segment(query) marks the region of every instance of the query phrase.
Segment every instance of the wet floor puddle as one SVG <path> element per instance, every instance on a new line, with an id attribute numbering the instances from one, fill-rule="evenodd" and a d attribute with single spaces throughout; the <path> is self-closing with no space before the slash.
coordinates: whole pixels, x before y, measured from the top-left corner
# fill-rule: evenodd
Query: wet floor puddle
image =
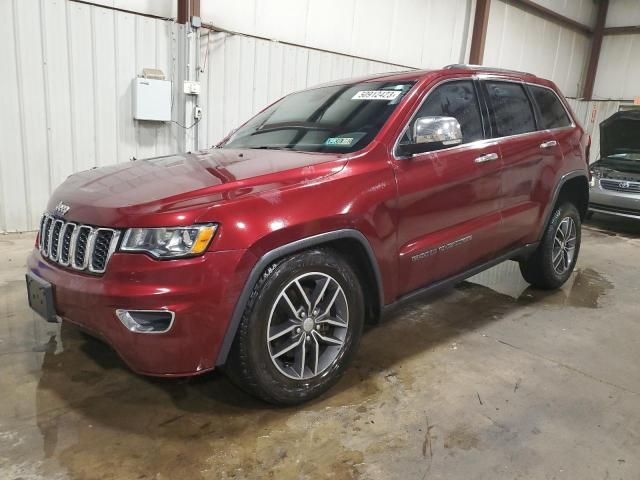
<path id="1" fill-rule="evenodd" d="M 21 347 L 34 358 L 41 358 L 41 367 L 29 369 L 28 379 L 4 372 L 0 386 L 12 392 L 0 408 L 0 472 L 3 456 L 18 465 L 37 458 L 38 472 L 47 476 L 63 470 L 71 479 L 114 478 L 353 478 L 359 475 L 366 455 L 404 446 L 402 439 L 375 438 L 375 429 L 376 411 L 399 403 L 404 389 L 411 388 L 415 374 L 428 375 L 428 364 L 420 373 L 403 367 L 406 359 L 441 344 L 448 344 L 463 332 L 479 328 L 523 306 L 537 304 L 597 309 L 612 284 L 591 268 L 576 271 L 568 285 L 556 292 L 540 292 L 524 286 L 512 263 L 506 263 L 502 271 L 490 271 L 433 298 L 418 299 L 395 310 L 384 321 L 389 328 L 372 327 L 365 333 L 357 358 L 340 383 L 323 398 L 299 408 L 274 408 L 258 402 L 236 389 L 219 372 L 187 380 L 154 380 L 132 375 L 110 348 L 67 325 L 57 326 L 15 320 L 33 317 L 24 304 L 4 307 L 8 320 L 15 328 L 12 348 Z M 453 430 L 444 438 L 447 448 L 472 449 L 479 440 L 469 432 Z M 23 440 L 6 441 L 1 432 L 16 432 Z M 7 361 L 24 362 L 24 357 L 8 355 Z M 23 388 L 26 381 L 35 383 L 35 402 L 32 388 Z M 366 437 L 368 441 L 360 443 L 351 437 Z M 10 363 L 3 372 L 12 371 Z M 0 343 L 0 355 L 6 346 Z"/>

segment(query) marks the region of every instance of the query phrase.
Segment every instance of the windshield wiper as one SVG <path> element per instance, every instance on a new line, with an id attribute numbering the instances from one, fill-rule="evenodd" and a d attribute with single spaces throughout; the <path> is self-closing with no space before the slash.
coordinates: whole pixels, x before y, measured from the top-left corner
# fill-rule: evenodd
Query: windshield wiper
<path id="1" fill-rule="evenodd" d="M 298 130 L 321 131 L 335 131 L 337 127 L 333 126 L 322 125 L 312 122 L 282 122 L 263 125 L 249 135 L 255 135 L 284 130 Z"/>
<path id="2" fill-rule="evenodd" d="M 253 149 L 257 149 L 276 150 L 289 150 L 293 149 L 293 147 L 285 146 L 276 146 L 265 145 L 261 146 L 257 146 L 249 147 L 246 148 Z"/>

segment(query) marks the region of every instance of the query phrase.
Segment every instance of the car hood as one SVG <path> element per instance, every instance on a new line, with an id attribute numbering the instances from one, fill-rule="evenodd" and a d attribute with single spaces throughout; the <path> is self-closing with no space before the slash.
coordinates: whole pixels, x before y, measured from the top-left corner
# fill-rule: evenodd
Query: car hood
<path id="1" fill-rule="evenodd" d="M 590 170 L 599 178 L 611 179 L 638 182 L 640 182 L 640 161 L 606 158 L 593 163 L 590 167 Z"/>
<path id="2" fill-rule="evenodd" d="M 640 152 L 640 111 L 622 111 L 614 114 L 600 123 L 600 152 L 601 158 L 605 158 L 611 155 L 625 151 L 632 152 Z"/>
<path id="3" fill-rule="evenodd" d="M 64 219 L 81 223 L 116 227 L 189 225 L 196 222 L 200 216 L 216 203 L 249 195 L 258 195 L 264 192 L 297 184 L 311 182 L 338 172 L 344 167 L 346 161 L 343 155 L 339 155 L 273 150 L 247 150 L 214 149 L 197 153 L 160 157 L 93 169 L 71 175 L 52 195 L 47 208 L 51 213 L 60 201 L 70 208 Z"/>

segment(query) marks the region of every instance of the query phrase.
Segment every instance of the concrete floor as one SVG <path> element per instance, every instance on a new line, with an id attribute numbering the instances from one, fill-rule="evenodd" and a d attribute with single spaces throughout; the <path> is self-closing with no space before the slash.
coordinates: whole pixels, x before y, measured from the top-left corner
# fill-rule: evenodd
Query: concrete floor
<path id="1" fill-rule="evenodd" d="M 298 408 L 280 409 L 261 404 L 234 388 L 222 375 L 216 373 L 189 380 L 163 381 L 134 376 L 109 348 L 66 325 L 47 324 L 28 310 L 23 283 L 24 260 L 33 243 L 33 234 L 0 236 L 0 479 L 220 479 L 229 478 L 516 479 L 640 479 L 640 281 L 640 227 L 597 219 L 584 231 L 583 248 L 576 272 L 562 290 L 548 294 L 529 289 L 510 261 L 434 298 L 418 300 L 393 311 L 385 323 L 366 332 L 357 359 L 340 383 L 322 399 Z M 616 234 L 603 232 L 601 228 L 613 228 Z"/>

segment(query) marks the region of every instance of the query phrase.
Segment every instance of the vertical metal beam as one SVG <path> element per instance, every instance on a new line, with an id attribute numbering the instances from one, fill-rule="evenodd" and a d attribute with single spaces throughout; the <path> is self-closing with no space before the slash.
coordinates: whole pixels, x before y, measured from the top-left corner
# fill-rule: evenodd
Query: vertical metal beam
<path id="1" fill-rule="evenodd" d="M 200 15 L 200 0 L 190 0 L 190 16 L 195 16 L 199 17 Z"/>
<path id="2" fill-rule="evenodd" d="M 190 22 L 191 17 L 196 16 L 200 17 L 200 0 L 178 0 L 177 17 L 177 23 L 181 24 L 185 24 Z"/>
<path id="3" fill-rule="evenodd" d="M 491 0 L 477 0 L 476 4 L 469 59 L 469 63 L 478 65 L 482 64 L 484 52 Z"/>
<path id="4" fill-rule="evenodd" d="M 177 23 L 181 24 L 185 24 L 189 22 L 190 14 L 190 0 L 177 0 Z"/>
<path id="5" fill-rule="evenodd" d="M 200 39 L 197 28 L 192 26 L 192 17 L 200 15 L 200 0 L 177 0 L 178 4 L 177 27 L 177 47 L 178 55 L 176 63 L 177 69 L 174 104 L 177 110 L 178 124 L 181 128 L 181 133 L 178 137 L 179 148 L 184 151 L 195 151 L 198 147 L 198 126 L 193 114 L 198 103 L 197 96 L 184 93 L 184 81 L 196 81 L 199 77 Z"/>
<path id="6" fill-rule="evenodd" d="M 599 0 L 599 4 L 596 21 L 592 37 L 591 48 L 584 86 L 583 91 L 583 98 L 586 100 L 591 100 L 593 95 L 593 91 L 600 54 L 608 9 L 609 4 L 609 0 Z"/>

